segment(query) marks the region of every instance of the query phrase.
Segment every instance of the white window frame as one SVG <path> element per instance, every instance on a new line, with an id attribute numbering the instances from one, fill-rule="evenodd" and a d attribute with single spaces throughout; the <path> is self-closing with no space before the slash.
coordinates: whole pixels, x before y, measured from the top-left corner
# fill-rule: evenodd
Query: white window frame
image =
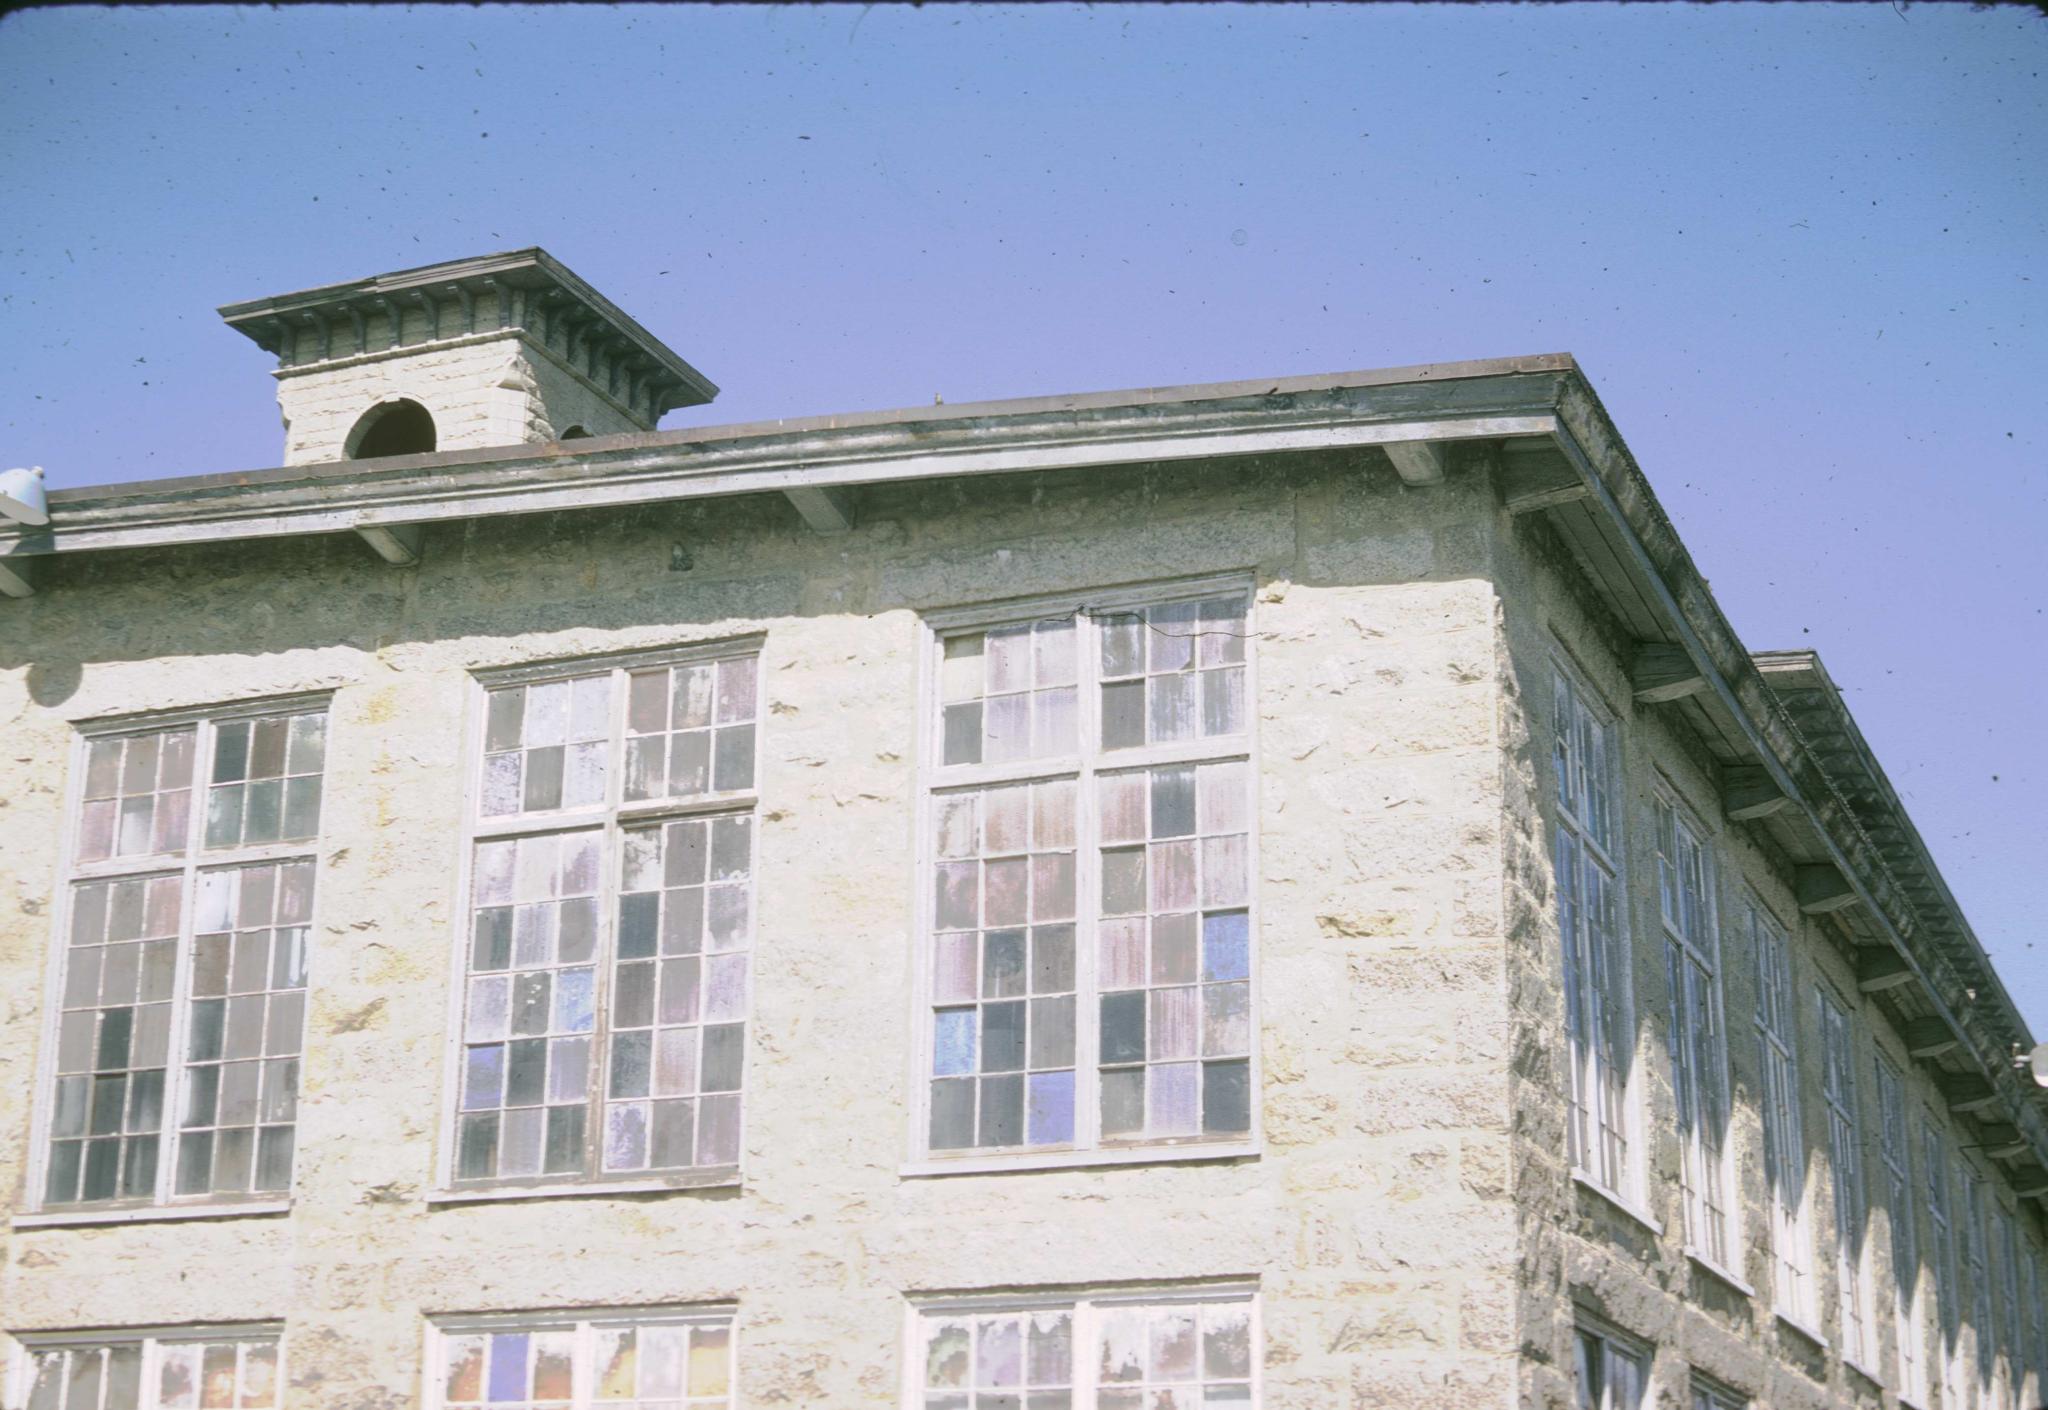
<path id="1" fill-rule="evenodd" d="M 1987 1204 L 1997 1244 L 1999 1309 L 2002 1315 L 1997 1318 L 1998 1346 L 2006 1366 L 2006 1402 L 2017 1410 L 2025 1364 L 2021 1323 L 2020 1280 L 2018 1270 L 2019 1245 L 2013 1220 L 1998 1199 L 1995 1191 L 1987 1189 Z"/>
<path id="2" fill-rule="evenodd" d="M 1572 1373 L 1574 1404 L 1582 1410 L 1646 1410 L 1654 1401 L 1652 1378 L 1654 1351 L 1652 1344 L 1580 1308 L 1575 1317 L 1572 1330 Z M 1598 1399 L 1583 1377 L 1588 1367 L 1583 1359 L 1588 1339 L 1598 1344 L 1600 1359 Z M 1619 1362 L 1633 1367 L 1636 1383 L 1633 1396 L 1624 1398 L 1615 1394 L 1614 1366 Z"/>
<path id="3" fill-rule="evenodd" d="M 1750 1402 L 1747 1397 L 1695 1371 L 1691 1383 L 1691 1410 L 1748 1410 Z"/>
<path id="4" fill-rule="evenodd" d="M 1925 1258 L 1917 1224 L 1918 1211 L 1912 1178 L 1912 1141 L 1904 1074 L 1887 1056 L 1880 1052 L 1875 1057 L 1874 1069 L 1879 1111 L 1879 1158 L 1886 1177 L 1897 1379 L 1896 1389 L 1900 1400 L 1919 1406 L 1927 1406 L 1929 1390 L 1921 1268 Z"/>
<path id="5" fill-rule="evenodd" d="M 287 1212 L 292 1190 L 177 1196 L 174 1185 L 188 1062 L 185 1053 L 192 999 L 189 988 L 199 874 L 243 866 L 304 860 L 314 864 L 316 880 L 308 928 L 308 1000 L 317 966 L 322 860 L 322 827 L 310 839 L 207 849 L 204 845 L 206 799 L 211 783 L 215 739 L 220 725 L 320 710 L 327 718 L 326 751 L 332 751 L 332 689 L 77 721 L 72 733 L 45 980 L 40 1052 L 31 1107 L 32 1128 L 23 1210 L 10 1221 L 17 1227 L 130 1222 Z M 182 888 L 156 1185 L 150 1198 L 53 1205 L 45 1201 L 57 1075 L 57 1048 L 75 890 L 83 882 L 178 874 Z M 77 861 L 90 745 L 96 740 L 161 732 L 186 725 L 195 726 L 187 841 L 183 855 L 168 853 L 86 862 Z M 327 768 L 322 765 L 321 825 L 330 805 Z M 293 1184 L 300 1165 L 294 1139 Z M 302 1029 L 301 1082 L 305 1047 Z"/>
<path id="6" fill-rule="evenodd" d="M 1836 1251 L 1837 1313 L 1843 1358 L 1860 1372 L 1874 1379 L 1874 1344 L 1868 1239 L 1868 1201 L 1865 1180 L 1858 1086 L 1857 1025 L 1855 1009 L 1825 984 L 1815 986 L 1822 1064 L 1820 1089 L 1828 1122 L 1830 1171 Z M 1840 1088 L 1827 1079 L 1831 1070 L 1839 1076 Z"/>
<path id="7" fill-rule="evenodd" d="M 1254 1157 L 1263 1149 L 1261 1009 L 1258 676 L 1255 577 L 1247 570 L 934 610 L 924 614 L 920 625 L 915 879 L 916 917 L 909 1054 L 905 1080 L 910 1097 L 904 1176 Z M 1243 761 L 1247 774 L 1247 922 L 1250 933 L 1250 1132 L 1236 1140 L 1183 1137 L 1103 1143 L 1100 1134 L 1099 1019 L 1100 819 L 1092 780 L 1103 773 L 1135 772 L 1163 765 Z M 929 1146 L 935 916 L 934 798 L 939 792 L 1066 777 L 1077 779 L 1075 916 L 1076 1008 L 1075 1138 L 1072 1145 L 1027 1149 L 932 1151 Z M 1148 607 L 1241 595 L 1245 603 L 1245 733 L 1125 748 L 1106 755 L 1100 747 L 1099 619 Z M 1030 758 L 1013 763 L 942 765 L 939 672 L 944 640 L 949 636 L 1070 616 L 1076 619 L 1078 750 L 1071 756 Z"/>
<path id="8" fill-rule="evenodd" d="M 159 1410 L 161 1356 L 163 1345 L 197 1342 L 245 1341 L 274 1341 L 277 1348 L 274 1407 L 284 1406 L 289 1385 L 283 1320 L 268 1320 L 249 1323 L 210 1323 L 12 1333 L 16 1346 L 4 1384 L 7 1407 L 26 1407 L 32 1387 L 33 1363 L 36 1353 L 69 1348 L 93 1348 L 139 1343 L 141 1350 L 139 1410 Z"/>
<path id="9" fill-rule="evenodd" d="M 1085 1287 L 1036 1290 L 1012 1293 L 907 1294 L 902 1334 L 902 1410 L 923 1410 L 924 1325 L 927 1319 L 951 1315 L 1067 1309 L 1073 1312 L 1072 1339 L 1076 1380 L 1072 1388 L 1071 1410 L 1096 1410 L 1099 1385 L 1089 1358 L 1099 1342 L 1100 1314 L 1104 1308 L 1238 1302 L 1248 1304 L 1252 1410 L 1263 1405 L 1265 1355 L 1260 1287 L 1255 1280 L 1237 1279 L 1212 1283 L 1147 1284 L 1103 1290 Z"/>
<path id="10" fill-rule="evenodd" d="M 1771 1212 L 1774 1314 L 1820 1341 L 1812 1224 L 1812 1192 L 1805 1173 L 1808 1150 L 1800 1098 L 1798 1019 L 1800 1009 L 1790 930 L 1753 890 L 1744 898 L 1748 946 L 1755 974 L 1758 1004 L 1755 1022 L 1761 1072 L 1760 1104 L 1764 1126 L 1767 1195 Z M 1771 1022 L 1764 1002 L 1767 988 L 1776 993 L 1783 1032 Z M 1787 1177 L 1797 1181 L 1796 1187 L 1787 1187 Z"/>
<path id="11" fill-rule="evenodd" d="M 748 1108 L 743 1055 L 739 1155 L 735 1164 L 658 1174 L 640 1171 L 608 1176 L 602 1172 L 603 1097 L 591 1100 L 585 1135 L 588 1173 L 506 1177 L 456 1183 L 459 1139 L 476 852 L 479 842 L 574 830 L 601 831 L 596 1000 L 591 1061 L 592 1091 L 602 1092 L 604 1075 L 597 1038 L 607 1036 L 623 854 L 621 834 L 629 827 L 670 820 L 740 815 L 752 821 L 755 847 L 749 881 L 750 955 L 758 957 L 759 802 L 765 699 L 758 670 L 766 639 L 764 632 L 716 640 L 474 669 L 467 685 L 460 854 L 456 871 L 435 1189 L 426 1196 L 430 1204 L 448 1204 L 559 1196 L 600 1195 L 736 1185 L 744 1181 Z M 757 662 L 754 787 L 670 799 L 624 802 L 626 675 L 630 671 L 750 657 Z M 611 675 L 609 755 L 605 803 L 486 818 L 482 815 L 482 787 L 490 690 L 602 674 Z M 746 1049 L 752 1049 L 757 962 L 749 962 L 746 1009 Z"/>
<path id="12" fill-rule="evenodd" d="M 1966 1278 L 1975 1295 L 1970 1300 L 1973 1353 L 1977 1369 L 1977 1397 L 1979 1410 L 1991 1410 L 1995 1364 L 1992 1295 L 1988 1265 L 1989 1226 L 1986 1205 L 1988 1194 L 1986 1178 L 1960 1153 L 1954 1157 L 1963 1198 L 1959 1221 Z"/>
<path id="13" fill-rule="evenodd" d="M 1551 856 L 1553 883 L 1561 906 L 1567 880 L 1557 872 L 1558 848 L 1567 835 L 1577 844 L 1578 855 L 1605 874 L 1613 899 L 1611 952 L 1606 956 L 1610 990 L 1604 994 L 1578 958 L 1582 946 L 1590 958 L 1593 941 L 1582 900 L 1574 933 L 1565 935 L 1562 914 L 1558 916 L 1566 998 L 1566 1055 L 1573 1094 L 1567 1108 L 1567 1153 L 1573 1176 L 1648 1224 L 1643 1198 L 1645 1164 L 1640 1063 L 1636 1050 L 1634 956 L 1631 941 L 1626 817 L 1619 718 L 1561 649 L 1553 653 L 1552 787 L 1554 839 Z M 1578 727 L 1581 716 L 1599 730 L 1607 805 L 1609 842 L 1596 841 L 1590 821 L 1577 817 L 1567 804 L 1566 779 L 1554 776 L 1560 742 L 1570 740 L 1571 759 L 1578 759 Z M 1580 1033 L 1572 1015 L 1587 1010 L 1596 999 L 1612 1011 L 1602 1032 Z M 1610 1127 L 1623 1146 L 1618 1165 L 1608 1157 L 1604 1134 Z M 1625 1056 L 1628 1075 L 1616 1085 L 1612 1070 Z M 1557 706 L 1570 703 L 1572 719 L 1559 718 Z M 1577 876 L 1570 878 L 1574 896 L 1584 890 Z"/>
<path id="14" fill-rule="evenodd" d="M 1965 1321 L 1961 1285 L 1960 1227 L 1954 1202 L 1955 1173 L 1948 1153 L 1949 1133 L 1930 1109 L 1923 1113 L 1922 1149 L 1935 1276 L 1934 1345 L 1931 1353 L 1938 1357 L 1941 1402 L 1944 1407 L 1960 1407 L 1964 1398 L 1961 1330 Z"/>
<path id="15" fill-rule="evenodd" d="M 2032 1377 L 2032 1400 L 2039 1401 L 2048 1395 L 2048 1259 L 2041 1250 L 2026 1248 L 2023 1267 L 2026 1280 L 2025 1306 L 2031 1309 L 2028 1332 L 2030 1349 L 2026 1358 L 2030 1364 Z"/>
<path id="16" fill-rule="evenodd" d="M 592 1405 L 595 1333 L 600 1325 L 667 1326 L 721 1328 L 728 1332 L 728 1405 L 739 1405 L 739 1352 L 738 1305 L 735 1301 L 680 1305 L 582 1307 L 477 1313 L 428 1314 L 425 1320 L 421 1405 L 424 1410 L 443 1410 L 446 1391 L 446 1349 L 450 1337 L 510 1332 L 574 1331 L 576 1339 L 572 1365 L 573 1410 L 583 1410 Z"/>
<path id="17" fill-rule="evenodd" d="M 1661 776 L 1652 800 L 1656 816 L 1653 837 L 1659 864 L 1659 916 L 1666 949 L 1673 1088 L 1681 1149 L 1681 1181 L 1688 1255 L 1740 1286 L 1740 1201 L 1732 1148 L 1732 1097 L 1722 976 L 1718 860 L 1708 827 Z M 1698 852 L 1703 935 L 1689 936 L 1665 908 L 1661 879 L 1665 866 L 1678 870 L 1682 859 L 1664 856 L 1665 817 Z M 1702 977 L 1711 1032 L 1697 1033 L 1684 986 L 1697 970 Z M 1702 1071 L 1718 1087 L 1721 1127 L 1718 1136 L 1707 1131 L 1699 1098 Z M 1716 1220 L 1701 1186 L 1708 1177 L 1716 1182 L 1721 1209 Z"/>

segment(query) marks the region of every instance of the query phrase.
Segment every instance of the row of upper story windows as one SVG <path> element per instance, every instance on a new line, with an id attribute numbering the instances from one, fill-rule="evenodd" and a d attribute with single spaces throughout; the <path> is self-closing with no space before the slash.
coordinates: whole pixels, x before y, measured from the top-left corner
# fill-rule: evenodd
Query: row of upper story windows
<path id="1" fill-rule="evenodd" d="M 917 1155 L 937 1162 L 1246 1146 L 1255 1131 L 1249 585 L 1237 579 L 931 620 L 920 806 Z M 448 858 L 462 896 L 442 1181 L 452 1190 L 732 1178 L 738 1163 L 753 968 L 760 640 L 477 673 L 463 839 Z M 245 1202 L 290 1190 L 313 941 L 329 723 L 324 700 L 301 699 L 88 730 L 81 739 L 33 1183 L 44 1210 Z"/>
<path id="2" fill-rule="evenodd" d="M 1654 945 L 1665 980 L 1665 1026 L 1687 1251 L 1724 1281 L 1742 1287 L 1743 1250 L 1732 1124 L 1731 1053 L 1752 1056 L 1768 1203 L 1769 1292 L 1777 1314 L 1817 1337 L 1824 1318 L 1814 1250 L 1821 1203 L 1808 1170 L 1819 1153 L 1832 1220 L 1831 1321 L 1844 1359 L 1920 1406 L 1941 1386 L 1945 1405 L 1964 1405 L 1963 1328 L 1972 1327 L 1979 1397 L 1990 1397 L 1995 1359 L 2004 1357 L 2013 1396 L 2028 1365 L 2048 1376 L 2048 1268 L 1999 1202 L 1951 1127 L 1931 1106 L 1915 1111 L 1906 1074 L 1865 1035 L 1859 1008 L 1817 973 L 1808 980 L 1787 929 L 1754 892 L 1741 895 L 1732 926 L 1723 918 L 1722 881 L 1711 832 L 1661 780 L 1653 791 L 1648 844 L 1632 853 L 1625 835 L 1617 722 L 1561 660 L 1553 679 L 1553 762 L 1557 793 L 1553 848 L 1568 1033 L 1567 1143 L 1578 1176 L 1632 1212 L 1645 1208 L 1647 1096 L 1639 1065 L 1636 974 Z M 1723 933 L 1752 968 L 1753 1014 L 1731 1021 L 1724 1004 Z M 1643 865 L 1658 940 L 1631 939 L 1626 870 Z M 1804 1101 L 1817 1091 L 1822 1137 L 1810 1141 Z M 1889 1236 L 1881 1250 L 1869 1234 L 1875 1209 L 1886 1210 Z M 1891 1365 L 1880 1372 L 1881 1321 L 1891 1322 Z"/>
<path id="3" fill-rule="evenodd" d="M 1164 1290 L 923 1298 L 908 1302 L 904 1403 L 922 1410 L 1255 1410 L 1261 1402 L 1261 1343 L 1256 1292 L 1251 1287 L 1212 1285 Z M 422 1403 L 426 1410 L 732 1410 L 742 1376 L 738 1307 L 596 1309 L 435 1317 L 427 1320 Z M 153 1333 L 38 1334 L 25 1340 L 8 1405 L 39 1410 L 271 1410 L 284 1388 L 284 1326 L 263 1324 Z M 890 1353 L 877 1345 L 870 1360 L 885 1363 Z"/>

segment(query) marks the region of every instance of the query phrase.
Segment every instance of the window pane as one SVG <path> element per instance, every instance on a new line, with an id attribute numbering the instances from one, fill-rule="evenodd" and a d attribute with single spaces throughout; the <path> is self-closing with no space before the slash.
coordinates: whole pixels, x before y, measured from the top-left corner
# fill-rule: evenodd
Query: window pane
<path id="1" fill-rule="evenodd" d="M 181 1138 L 196 1153 L 182 1160 L 175 1191 L 181 1195 L 232 1192 L 281 1193 L 288 1189 L 306 994 L 306 956 L 314 881 L 314 862 L 302 860 L 209 870 L 199 875 L 194 923 L 194 958 L 188 992 L 193 1014 L 185 1058 L 185 1108 L 180 1117 Z"/>
<path id="2" fill-rule="evenodd" d="M 1204 601 L 1162 604 L 1102 617 L 1100 635 L 1102 743 L 1105 750 L 1242 734 L 1245 730 L 1245 600 L 1235 596 Z"/>
<path id="3" fill-rule="evenodd" d="M 627 679 L 625 800 L 636 801 L 748 789 L 754 786 L 756 720 L 758 712 L 757 658 L 748 656 L 635 671 Z"/>
<path id="4" fill-rule="evenodd" d="M 212 849 L 308 839 L 317 835 L 324 768 L 326 719 L 324 710 L 227 722 L 215 727 L 213 775 L 207 793 L 205 847 Z"/>
<path id="5" fill-rule="evenodd" d="M 924 1410 L 1070 1406 L 1078 1395 L 1093 1392 L 1095 1405 L 1200 1410 L 1218 1405 L 1250 1408 L 1257 1350 L 1252 1343 L 1250 1303 L 1241 1298 L 1149 1304 L 1086 1303 L 926 1314 L 922 1323 L 923 1353 L 912 1371 Z"/>
<path id="6" fill-rule="evenodd" d="M 1001 762 L 1072 755 L 1078 747 L 1077 635 L 1075 618 L 1068 617 L 949 637 L 942 643 L 940 757 L 942 764 Z"/>
<path id="7" fill-rule="evenodd" d="M 936 872 L 930 1140 L 933 1148 L 1051 1146 L 1073 1141 L 1076 1002 L 1075 845 L 1076 784 L 1070 778 L 946 794 L 935 800 Z M 1035 667 L 1029 656 L 1007 669 L 1028 674 Z"/>
<path id="8" fill-rule="evenodd" d="M 1225 1137 L 1249 1133 L 1250 977 L 1248 766 L 1240 761 L 1105 774 L 1098 779 L 1102 890 L 1098 923 L 1100 1000 L 1098 1061 L 1104 1138 Z"/>
<path id="9" fill-rule="evenodd" d="M 746 1019 L 751 937 L 752 818 L 744 814 L 674 821 L 626 832 L 613 964 L 602 1168 L 609 1172 L 729 1164 L 738 1158 L 730 1135 L 737 1120 Z"/>
<path id="10" fill-rule="evenodd" d="M 589 1100 L 589 1066 L 596 1008 L 599 869 L 602 832 L 591 830 L 479 842 L 476 849 L 464 1054 L 458 1179 L 580 1173 L 586 1169 L 580 1125 Z"/>
<path id="11" fill-rule="evenodd" d="M 561 1410 L 571 1404 L 577 1385 L 589 1388 L 575 1403 L 645 1410 L 724 1410 L 732 1404 L 731 1336 L 729 1324 L 629 1319 L 593 1323 L 545 1322 L 444 1336 L 436 1404 L 443 1410 L 488 1406 L 493 1410 Z"/>
<path id="12" fill-rule="evenodd" d="M 503 687 L 488 691 L 480 811 L 486 818 L 600 805 L 606 801 L 611 744 L 610 703 L 611 675 L 605 674 Z"/>
<path id="13" fill-rule="evenodd" d="M 196 727 L 188 725 L 150 733 L 92 740 L 88 743 L 85 788 L 81 806 L 78 856 L 81 861 L 182 852 L 187 846 Z"/>
<path id="14" fill-rule="evenodd" d="M 154 1194 L 160 1148 L 172 1002 L 171 979 L 184 879 L 176 874 L 85 883 L 74 886 L 59 1025 L 46 1199 L 53 1204 L 148 1198 Z"/>

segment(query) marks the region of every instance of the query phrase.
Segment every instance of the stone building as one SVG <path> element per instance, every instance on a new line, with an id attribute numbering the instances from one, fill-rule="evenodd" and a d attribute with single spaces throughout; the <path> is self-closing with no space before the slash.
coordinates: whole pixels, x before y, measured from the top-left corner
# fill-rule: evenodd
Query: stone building
<path id="1" fill-rule="evenodd" d="M 704 377 L 554 260 L 529 250 L 228 307 L 227 321 L 277 356 L 285 466 L 55 493 L 51 525 L 0 539 L 0 1150 L 7 1405 L 46 1410 L 548 1407 L 1104 1410 L 1455 1408 L 2008 1410 L 2040 1400 L 2048 1363 L 2048 1114 L 2011 1059 L 2031 1038 L 1817 657 L 1740 643 L 1577 365 L 1564 355 L 666 431 L 660 415 L 714 395 Z"/>

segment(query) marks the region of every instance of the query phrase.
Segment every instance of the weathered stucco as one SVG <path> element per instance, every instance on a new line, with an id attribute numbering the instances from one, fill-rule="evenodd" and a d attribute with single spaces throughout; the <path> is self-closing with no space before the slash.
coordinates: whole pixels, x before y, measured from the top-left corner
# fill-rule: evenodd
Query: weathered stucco
<path id="1" fill-rule="evenodd" d="M 1502 613 L 1491 577 L 1498 511 L 1481 475 L 1405 490 L 1377 451 L 869 489 L 853 534 L 815 536 L 779 496 L 430 527 L 419 568 L 389 569 L 347 537 L 57 560 L 38 596 L 0 619 L 0 993 L 0 1189 L 22 1198 L 72 720 L 330 687 L 334 692 L 298 1162 L 289 1216 L 5 1230 L 0 1303 L 8 1330 L 284 1318 L 291 1407 L 372 1410 L 418 1404 L 423 1315 L 445 1311 L 736 1300 L 741 1404 L 840 1407 L 898 1404 L 906 1292 L 1251 1277 L 1262 1292 L 1267 1407 L 1510 1405 L 1527 1317 L 1518 1296 L 1510 1045 L 1517 1040 L 1503 939 L 1503 884 Z M 1001 597 L 1248 568 L 1257 578 L 1263 1148 L 1255 1159 L 931 1178 L 903 1177 L 913 921 L 918 611 Z M 741 1188 L 430 1207 L 442 1111 L 467 674 L 477 668 L 764 632 L 756 962 Z"/>

